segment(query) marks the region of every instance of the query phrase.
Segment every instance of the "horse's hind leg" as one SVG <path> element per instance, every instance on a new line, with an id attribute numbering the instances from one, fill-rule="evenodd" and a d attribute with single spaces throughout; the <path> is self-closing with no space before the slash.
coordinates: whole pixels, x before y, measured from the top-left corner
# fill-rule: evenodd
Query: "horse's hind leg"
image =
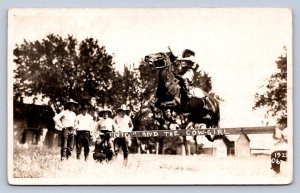
<path id="1" fill-rule="evenodd" d="M 194 139 L 195 149 L 195 154 L 197 155 L 201 153 L 198 151 L 198 145 L 197 136 L 194 136 L 193 139 Z"/>
<path id="2" fill-rule="evenodd" d="M 213 137 L 210 135 L 205 135 L 206 138 L 211 142 L 215 141 L 214 140 L 214 135 Z"/>
<path id="3" fill-rule="evenodd" d="M 208 119 L 203 119 L 203 121 L 206 126 L 206 128 L 212 128 L 212 125 L 209 123 L 211 122 L 210 118 Z M 213 142 L 215 140 L 215 136 L 213 135 L 205 135 L 206 138 L 211 142 Z"/>

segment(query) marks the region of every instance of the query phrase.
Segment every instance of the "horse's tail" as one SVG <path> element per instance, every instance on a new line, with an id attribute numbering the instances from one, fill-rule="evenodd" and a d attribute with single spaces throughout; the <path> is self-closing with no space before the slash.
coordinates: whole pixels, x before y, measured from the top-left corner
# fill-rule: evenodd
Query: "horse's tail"
<path id="1" fill-rule="evenodd" d="M 220 127 L 220 107 L 221 106 L 217 105 L 217 109 L 215 113 L 215 127 L 218 128 Z"/>
<path id="2" fill-rule="evenodd" d="M 209 109 L 212 111 L 212 117 L 213 121 L 212 126 L 215 127 L 219 127 L 220 117 L 220 102 L 215 96 L 215 95 L 210 93 L 209 95 L 208 93 L 206 100 L 208 108 Z"/>

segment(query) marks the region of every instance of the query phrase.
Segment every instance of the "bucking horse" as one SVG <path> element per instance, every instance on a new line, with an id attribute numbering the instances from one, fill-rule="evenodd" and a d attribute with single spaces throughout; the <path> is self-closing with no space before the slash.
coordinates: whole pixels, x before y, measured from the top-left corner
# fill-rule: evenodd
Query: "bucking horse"
<path id="1" fill-rule="evenodd" d="M 189 121 L 196 124 L 199 123 L 205 124 L 207 128 L 215 128 L 219 126 L 220 116 L 219 102 L 215 96 L 215 95 L 206 93 L 200 88 L 195 87 L 191 90 L 192 96 L 188 96 L 186 89 L 182 89 L 181 82 L 182 80 L 176 75 L 179 63 L 176 56 L 171 51 L 167 52 L 160 52 L 152 54 L 147 55 L 144 60 L 149 67 L 154 71 L 157 71 L 158 76 L 158 80 L 156 94 L 156 101 L 152 108 L 152 112 L 154 108 L 157 108 L 163 112 L 170 110 L 180 115 L 187 116 Z M 206 137 L 209 141 L 213 141 L 217 136 L 206 135 Z"/>

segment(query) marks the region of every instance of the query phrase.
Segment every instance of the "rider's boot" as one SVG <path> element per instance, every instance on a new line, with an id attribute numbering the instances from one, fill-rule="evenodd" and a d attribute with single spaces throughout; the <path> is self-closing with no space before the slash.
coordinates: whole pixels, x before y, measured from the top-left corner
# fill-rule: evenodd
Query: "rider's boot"
<path id="1" fill-rule="evenodd" d="M 177 105 L 180 106 L 181 104 L 181 100 L 179 96 L 175 96 L 174 99 Z"/>

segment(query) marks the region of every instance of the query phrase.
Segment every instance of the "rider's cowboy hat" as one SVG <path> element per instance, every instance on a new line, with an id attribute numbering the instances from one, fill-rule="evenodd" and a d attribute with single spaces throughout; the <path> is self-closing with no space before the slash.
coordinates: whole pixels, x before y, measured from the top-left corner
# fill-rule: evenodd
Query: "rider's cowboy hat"
<path id="1" fill-rule="evenodd" d="M 124 103 L 123 105 L 122 103 L 121 107 L 118 108 L 117 111 L 129 111 L 129 110 Z"/>
<path id="2" fill-rule="evenodd" d="M 105 108 L 101 108 L 98 113 L 99 117 L 100 116 L 104 115 L 102 114 L 106 112 L 111 115 L 112 114 L 112 110 L 107 107 L 103 107 Z"/>
<path id="3" fill-rule="evenodd" d="M 176 60 L 179 61 L 181 63 L 182 67 L 192 67 L 195 63 L 195 57 L 193 56 L 188 56 L 190 57 L 180 58 Z"/>
<path id="4" fill-rule="evenodd" d="M 190 54 L 191 56 L 195 56 L 195 52 L 189 49 L 185 49 L 184 51 L 183 49 L 182 56 L 183 57 L 185 57 L 186 54 Z"/>

